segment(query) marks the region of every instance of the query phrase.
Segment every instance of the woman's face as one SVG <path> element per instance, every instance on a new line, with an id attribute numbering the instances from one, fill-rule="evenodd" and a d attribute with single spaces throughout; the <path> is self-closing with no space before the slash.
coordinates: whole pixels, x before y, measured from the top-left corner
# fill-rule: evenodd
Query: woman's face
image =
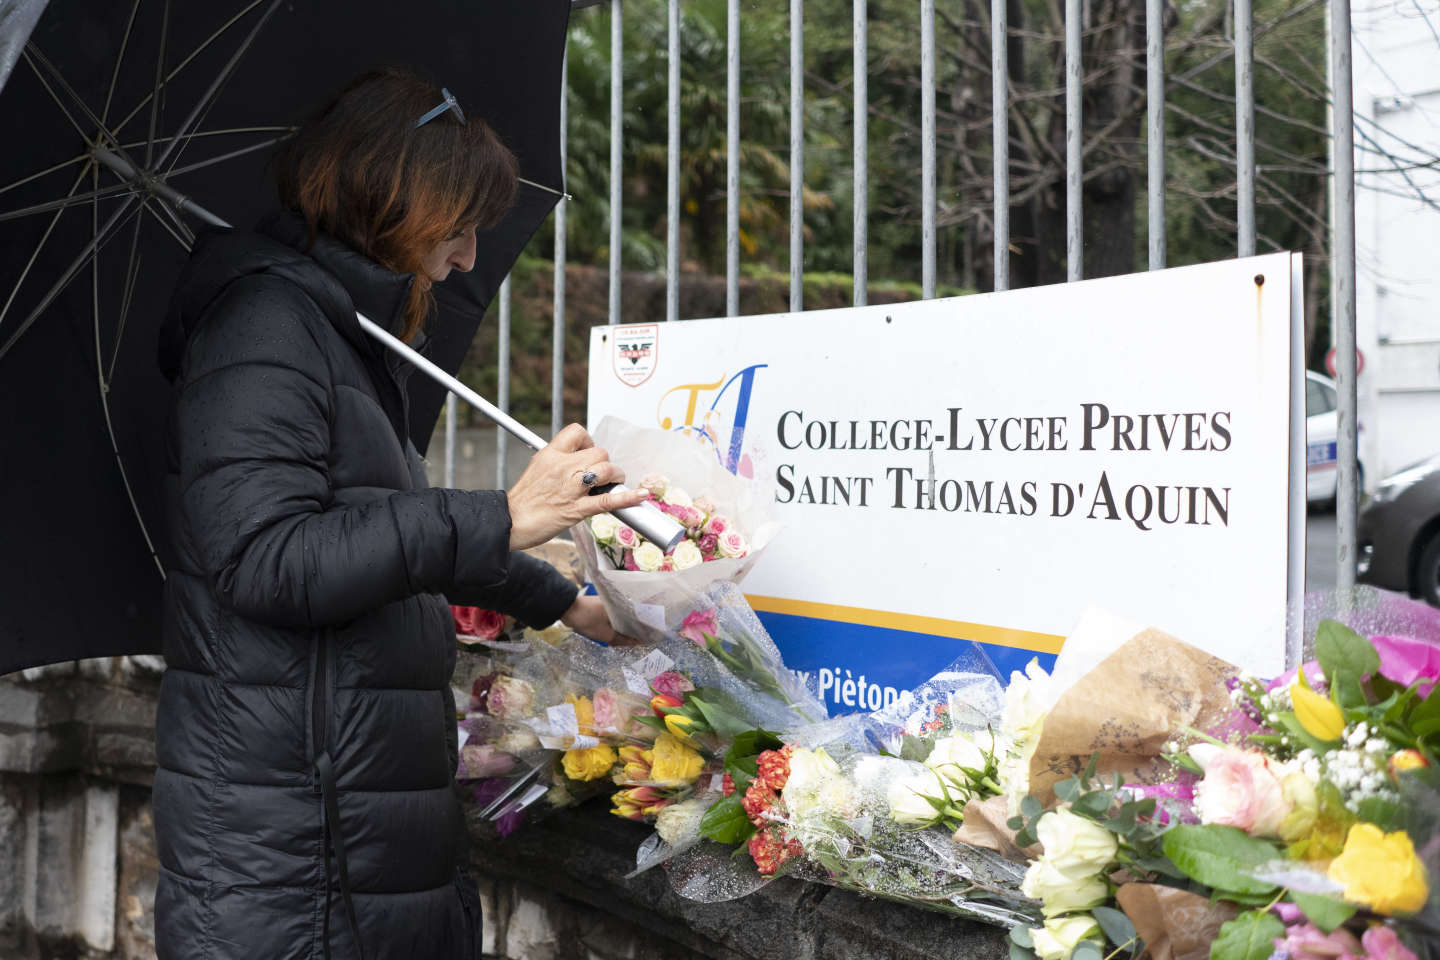
<path id="1" fill-rule="evenodd" d="M 437 283 L 446 279 L 452 268 L 467 273 L 473 268 L 476 255 L 476 228 L 472 226 L 465 226 L 456 235 L 440 242 L 422 258 L 421 269 L 430 280 Z"/>

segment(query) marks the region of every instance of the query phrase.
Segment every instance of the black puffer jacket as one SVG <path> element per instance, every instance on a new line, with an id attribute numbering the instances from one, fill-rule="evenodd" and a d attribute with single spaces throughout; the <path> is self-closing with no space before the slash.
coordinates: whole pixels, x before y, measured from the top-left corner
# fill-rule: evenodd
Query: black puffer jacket
<path id="1" fill-rule="evenodd" d="M 464 826 L 455 789 L 454 631 L 447 602 L 490 606 L 538 627 L 554 622 L 573 600 L 576 589 L 549 566 L 508 550 L 510 523 L 505 494 L 427 488 L 423 465 L 407 437 L 402 365 L 364 337 L 354 311 L 395 329 L 411 278 L 393 274 L 323 236 L 307 256 L 300 222 L 287 216 L 254 233 L 204 235 L 182 280 L 161 344 L 161 364 L 177 386 L 169 438 L 168 504 L 173 562 L 165 587 L 164 645 L 167 662 L 157 720 L 158 768 L 152 797 L 161 867 L 156 899 L 157 954 L 177 960 L 256 958 L 478 958 L 479 902 L 460 865 Z M 343 889 L 349 889 L 363 954 L 355 948 Z"/>

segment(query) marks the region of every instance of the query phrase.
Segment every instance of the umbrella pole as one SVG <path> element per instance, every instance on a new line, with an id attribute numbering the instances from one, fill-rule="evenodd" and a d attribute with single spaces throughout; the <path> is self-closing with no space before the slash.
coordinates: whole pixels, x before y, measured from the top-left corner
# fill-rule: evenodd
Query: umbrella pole
<path id="1" fill-rule="evenodd" d="M 374 322 L 357 312 L 357 320 L 368 335 L 413 364 L 431 379 L 475 408 L 488 418 L 534 450 L 546 447 L 546 441 Z M 230 224 L 160 180 L 141 177 L 130 163 L 111 151 L 96 146 L 92 151 L 96 160 L 127 180 L 135 183 L 212 226 L 229 229 Z M 671 517 L 649 504 L 615 510 L 614 516 L 668 553 L 685 537 L 685 529 Z"/>

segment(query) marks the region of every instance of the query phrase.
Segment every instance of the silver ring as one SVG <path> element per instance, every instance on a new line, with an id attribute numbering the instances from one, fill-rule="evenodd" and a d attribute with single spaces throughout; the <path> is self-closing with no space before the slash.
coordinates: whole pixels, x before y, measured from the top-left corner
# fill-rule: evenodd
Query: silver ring
<path id="1" fill-rule="evenodd" d="M 581 478 L 581 483 L 585 486 L 589 487 L 592 486 L 596 483 L 598 476 L 596 472 L 592 471 L 586 471 Z"/>

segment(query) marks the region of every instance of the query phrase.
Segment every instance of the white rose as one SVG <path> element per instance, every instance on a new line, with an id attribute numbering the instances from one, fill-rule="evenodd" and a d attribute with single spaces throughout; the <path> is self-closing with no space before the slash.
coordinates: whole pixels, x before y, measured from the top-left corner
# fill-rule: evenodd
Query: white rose
<path id="1" fill-rule="evenodd" d="M 620 525 L 620 521 L 612 515 L 607 513 L 594 515 L 590 520 L 590 529 L 597 543 L 608 544 L 613 540 Z"/>
<path id="2" fill-rule="evenodd" d="M 689 494 L 683 489 L 676 486 L 670 486 L 664 492 L 663 499 L 669 504 L 673 506 L 684 507 L 689 507 L 693 506 L 693 501 Z"/>
<path id="3" fill-rule="evenodd" d="M 1061 917 L 1046 920 L 1043 928 L 1032 929 L 1032 942 L 1034 951 L 1041 960 L 1066 960 L 1081 941 L 1088 939 L 1099 940 L 1099 927 L 1094 918 L 1086 913 L 1077 916 Z"/>
<path id="4" fill-rule="evenodd" d="M 749 546 L 744 536 L 737 531 L 732 530 L 720 537 L 718 543 L 718 550 L 721 556 L 728 558 L 743 558 L 748 552 Z"/>
<path id="5" fill-rule="evenodd" d="M 540 741 L 534 733 L 526 729 L 520 728 L 507 733 L 500 737 L 495 744 L 497 748 L 511 754 L 517 754 L 540 747 Z"/>
<path id="6" fill-rule="evenodd" d="M 641 481 L 641 487 L 651 492 L 652 495 L 657 498 L 664 498 L 666 492 L 670 482 L 668 478 L 662 475 L 656 474 L 646 474 Z"/>
<path id="7" fill-rule="evenodd" d="M 716 512 L 718 506 L 707 496 L 696 497 L 690 506 L 698 510 L 707 518 Z"/>
<path id="8" fill-rule="evenodd" d="M 928 798 L 943 799 L 942 785 L 934 772 L 927 769 L 923 773 L 895 781 L 888 787 L 887 796 L 891 819 L 900 825 L 922 825 L 934 822 L 939 814 Z"/>
<path id="9" fill-rule="evenodd" d="M 685 570 L 701 565 L 703 561 L 703 557 L 698 547 L 693 541 L 685 539 L 678 544 L 672 554 L 672 559 L 675 570 Z"/>
<path id="10" fill-rule="evenodd" d="M 659 570 L 665 558 L 663 553 L 657 545 L 645 541 L 641 546 L 634 550 L 633 557 L 639 571 L 652 572 Z"/>
<path id="11" fill-rule="evenodd" d="M 1079 816 L 1064 806 L 1043 814 L 1036 828 L 1036 834 L 1044 849 L 1044 856 L 1056 870 L 1075 878 L 1091 877 L 1099 873 L 1114 860 L 1118 847 L 1115 834 L 1091 820 Z"/>
<path id="12" fill-rule="evenodd" d="M 1109 895 L 1109 888 L 1106 882 L 1097 875 L 1087 880 L 1077 880 L 1055 868 L 1047 857 L 1031 863 L 1020 889 L 1025 896 L 1043 901 L 1043 911 L 1046 917 L 1092 908 L 1105 902 Z"/>
<path id="13" fill-rule="evenodd" d="M 987 752 L 966 733 L 957 733 L 936 741 L 929 756 L 925 760 L 926 765 L 948 779 L 960 783 L 967 782 L 967 778 L 960 768 L 970 769 L 983 773 L 989 762 Z"/>
<path id="14" fill-rule="evenodd" d="M 673 847 L 688 846 L 699 840 L 699 824 L 709 806 L 709 801 L 699 798 L 692 798 L 679 803 L 666 806 L 657 815 L 655 826 L 656 831 L 665 842 Z"/>

